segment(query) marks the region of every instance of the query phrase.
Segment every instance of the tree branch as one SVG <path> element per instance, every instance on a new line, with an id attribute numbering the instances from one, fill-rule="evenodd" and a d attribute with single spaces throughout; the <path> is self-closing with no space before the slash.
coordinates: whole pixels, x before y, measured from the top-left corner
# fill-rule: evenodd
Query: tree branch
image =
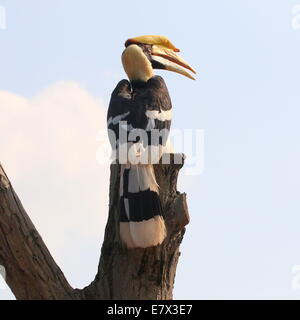
<path id="1" fill-rule="evenodd" d="M 0 263 L 6 268 L 6 280 L 17 299 L 47 299 L 51 300 L 68 299 L 148 299 L 156 300 L 165 299 L 172 299 L 176 269 L 180 253 L 179 249 L 185 230 L 185 225 L 189 223 L 189 218 L 185 194 L 180 194 L 176 188 L 178 174 L 183 165 L 183 154 L 170 155 L 171 165 L 155 164 L 155 172 L 160 188 L 160 196 L 165 217 L 168 235 L 163 244 L 153 248 L 128 250 L 120 245 L 118 219 L 119 165 L 111 165 L 109 217 L 106 228 L 97 275 L 92 283 L 82 290 L 74 289 L 69 285 L 62 272 L 56 264 L 39 234 L 25 211 L 1 165 L 0 166 Z M 182 164 L 174 164 L 177 160 L 181 160 Z"/>
<path id="2" fill-rule="evenodd" d="M 6 281 L 17 299 L 27 300 L 36 299 L 74 299 L 78 294 L 70 287 L 63 274 L 51 256 L 45 244 L 25 211 L 1 165 L 0 166 L 0 264 L 4 266 L 6 271 Z"/>

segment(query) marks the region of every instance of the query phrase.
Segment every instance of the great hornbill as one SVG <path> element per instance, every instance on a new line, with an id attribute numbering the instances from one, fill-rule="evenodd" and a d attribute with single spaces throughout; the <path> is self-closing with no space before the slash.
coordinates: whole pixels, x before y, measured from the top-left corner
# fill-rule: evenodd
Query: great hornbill
<path id="1" fill-rule="evenodd" d="M 194 79 L 184 68 L 196 73 L 194 69 L 175 53 L 180 51 L 165 36 L 142 36 L 127 40 L 125 44 L 126 48 L 121 56 L 124 69 L 130 81 L 124 80 L 119 82 L 112 94 L 107 117 L 107 123 L 109 136 L 117 161 L 121 163 L 120 182 L 120 213 L 119 217 L 120 227 L 120 237 L 123 243 L 129 248 L 144 248 L 158 245 L 162 243 L 167 235 L 159 197 L 159 188 L 154 173 L 153 164 L 158 163 L 163 153 L 168 137 L 172 115 L 172 106 L 167 87 L 162 77 L 154 75 L 153 69 L 163 69 L 179 73 L 189 78 Z"/>

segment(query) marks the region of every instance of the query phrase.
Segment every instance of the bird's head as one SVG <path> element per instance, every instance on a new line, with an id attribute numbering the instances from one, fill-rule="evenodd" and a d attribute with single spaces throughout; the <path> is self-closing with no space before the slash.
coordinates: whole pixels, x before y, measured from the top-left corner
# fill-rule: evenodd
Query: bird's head
<path id="1" fill-rule="evenodd" d="M 188 70 L 195 74 L 196 72 L 188 63 L 177 54 L 180 50 L 175 47 L 168 38 L 162 36 L 150 35 L 148 36 L 144 36 L 128 39 L 125 43 L 125 49 L 122 55 L 122 61 L 124 69 L 130 81 L 138 81 L 147 82 L 154 74 L 152 69 L 163 69 L 175 72 L 183 75 L 191 79 L 195 80 L 193 76 L 186 70 Z"/>

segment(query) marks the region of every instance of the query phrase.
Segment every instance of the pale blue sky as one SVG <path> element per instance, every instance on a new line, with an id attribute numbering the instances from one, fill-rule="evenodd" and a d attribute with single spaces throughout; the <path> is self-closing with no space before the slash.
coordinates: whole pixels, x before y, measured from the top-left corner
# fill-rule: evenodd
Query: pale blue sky
<path id="1" fill-rule="evenodd" d="M 291 289 L 292 266 L 300 264 L 300 168 L 299 129 L 300 107 L 299 77 L 300 73 L 300 31 L 292 28 L 292 9 L 300 0 L 198 1 L 143 1 L 47 0 L 0 0 L 0 5 L 6 6 L 7 30 L 0 30 L 0 90 L 6 90 L 30 98 L 46 87 L 60 80 L 74 80 L 96 97 L 101 97 L 107 104 L 113 87 L 124 75 L 120 60 L 124 42 L 129 37 L 145 34 L 160 34 L 168 36 L 182 51 L 182 55 L 198 72 L 197 81 L 193 82 L 175 74 L 161 72 L 167 83 L 174 105 L 174 128 L 205 129 L 205 169 L 202 175 L 188 177 L 180 176 L 179 188 L 188 194 L 191 219 L 184 241 L 175 286 L 175 299 L 189 299 L 300 298 L 300 292 Z M 100 244 L 94 243 L 78 249 L 93 264 L 97 263 Z M 66 261 L 65 266 L 75 285 L 85 285 L 84 270 L 71 272 L 72 267 Z"/>

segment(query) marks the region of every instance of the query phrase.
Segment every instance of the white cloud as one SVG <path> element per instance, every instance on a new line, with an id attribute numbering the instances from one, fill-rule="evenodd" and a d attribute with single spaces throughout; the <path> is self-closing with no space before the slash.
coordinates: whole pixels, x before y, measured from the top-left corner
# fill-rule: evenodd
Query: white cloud
<path id="1" fill-rule="evenodd" d="M 98 147 L 96 137 L 98 131 L 104 129 L 106 125 L 106 111 L 100 99 L 96 99 L 76 83 L 68 82 L 59 82 L 47 88 L 30 100 L 10 92 L 0 91 L 0 160 L 11 180 L 26 210 L 44 239 L 51 252 L 60 264 L 67 266 L 68 270 L 63 271 L 70 273 L 76 283 L 87 277 L 83 273 L 89 273 L 87 278 L 92 279 L 94 275 L 91 270 L 96 271 L 102 237 L 107 217 L 108 205 L 109 165 L 99 165 L 96 161 L 96 154 Z M 81 279 L 76 280 L 75 274 L 82 274 Z M 92 246 L 95 250 L 89 252 Z M 82 261 L 83 255 L 87 261 Z"/>

